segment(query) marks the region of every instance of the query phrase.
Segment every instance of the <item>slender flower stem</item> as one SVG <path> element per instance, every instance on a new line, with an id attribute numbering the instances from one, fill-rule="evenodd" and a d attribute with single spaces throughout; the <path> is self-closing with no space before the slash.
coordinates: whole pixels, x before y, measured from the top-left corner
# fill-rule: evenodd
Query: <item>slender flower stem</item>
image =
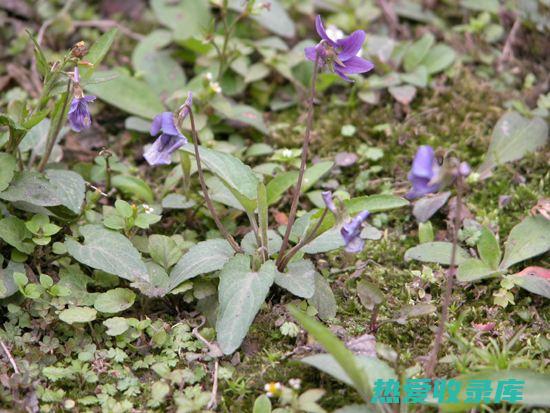
<path id="1" fill-rule="evenodd" d="M 191 126 L 193 137 L 194 151 L 197 164 L 197 169 L 200 183 L 207 206 L 215 222 L 218 229 L 224 237 L 229 243 L 236 253 L 241 253 L 242 249 L 223 225 L 215 209 L 212 201 L 209 195 L 204 176 L 199 150 L 199 138 L 196 130 L 193 112 L 190 105 L 184 105 L 182 109 L 187 108 L 188 110 Z"/>
<path id="2" fill-rule="evenodd" d="M 110 162 L 109 160 L 110 156 L 107 156 L 105 160 L 106 168 L 106 173 L 105 192 L 108 193 L 109 193 L 111 189 L 111 177 L 112 171 L 110 166 Z"/>
<path id="3" fill-rule="evenodd" d="M 224 36 L 223 45 L 221 51 L 214 41 L 212 41 L 219 56 L 220 62 L 218 71 L 217 80 L 220 81 L 226 69 L 226 65 L 231 63 L 227 59 L 228 57 L 227 50 L 229 43 L 231 37 L 237 24 L 241 19 L 247 15 L 247 9 L 245 8 L 231 23 L 228 27 L 227 20 L 228 10 L 226 9 L 223 10 L 222 22 L 224 27 Z"/>
<path id="4" fill-rule="evenodd" d="M 307 161 L 309 144 L 313 121 L 314 107 L 314 100 L 316 92 L 316 84 L 320 58 L 319 54 L 317 52 L 314 64 L 313 74 L 311 83 L 309 99 L 308 100 L 308 109 L 304 141 L 302 147 L 301 162 L 298 179 L 294 189 L 290 212 L 286 229 L 281 247 L 278 254 L 277 265 L 280 265 L 287 247 L 288 248 L 290 235 L 296 216 L 298 204 Z"/>
<path id="5" fill-rule="evenodd" d="M 440 350 L 448 317 L 454 283 L 454 279 L 456 271 L 456 258 L 458 247 L 458 234 L 461 223 L 462 191 L 463 187 L 463 178 L 460 174 L 456 179 L 456 201 L 452 240 L 451 260 L 446 279 L 446 286 L 442 304 L 439 324 L 435 335 L 433 348 L 429 355 L 425 370 L 428 378 L 433 378 L 438 359 L 438 355 Z"/>
<path id="6" fill-rule="evenodd" d="M 263 248 L 263 244 L 257 221 L 253 213 L 246 212 L 249 219 L 251 226 L 253 232 L 256 240 L 257 245 L 258 245 Z M 262 255 L 261 253 L 262 261 L 263 262 L 267 261 L 264 253 L 262 249 Z"/>
<path id="7" fill-rule="evenodd" d="M 371 315 L 369 327 L 369 332 L 372 334 L 376 333 L 378 326 L 377 321 L 378 319 L 379 305 L 374 305 Z"/>
<path id="8" fill-rule="evenodd" d="M 100 156 L 103 156 L 105 159 L 105 172 L 106 176 L 105 181 L 105 193 L 109 193 L 111 189 L 111 180 L 112 170 L 110 164 L 110 158 L 112 155 L 111 151 L 106 148 L 103 148 L 100 152 Z"/>
<path id="9" fill-rule="evenodd" d="M 64 122 L 64 118 L 66 110 L 70 97 L 70 93 L 72 82 L 69 78 L 67 85 L 67 89 L 63 98 L 62 106 L 60 112 L 56 114 L 55 119 L 54 117 L 55 124 L 50 126 L 45 151 L 43 156 L 38 166 L 38 171 L 43 172 L 47 164 L 52 152 L 56 142 L 58 136 Z"/>
<path id="10" fill-rule="evenodd" d="M 186 152 L 180 151 L 180 163 L 182 170 L 183 176 L 183 180 L 184 192 L 186 197 L 189 197 L 190 186 L 191 180 L 191 163 L 189 155 Z"/>
<path id="11" fill-rule="evenodd" d="M 4 342 L 0 339 L 0 346 L 3 350 L 11 364 L 15 374 L 19 374 L 20 372 L 16 363 L 15 360 L 7 347 Z"/>
<path id="12" fill-rule="evenodd" d="M 326 207 L 323 212 L 323 213 L 310 233 L 308 234 L 301 240 L 292 248 L 285 255 L 278 266 L 278 271 L 283 272 L 287 265 L 297 252 L 298 253 L 300 249 L 309 243 L 317 237 L 317 233 L 323 222 L 328 212 Z"/>

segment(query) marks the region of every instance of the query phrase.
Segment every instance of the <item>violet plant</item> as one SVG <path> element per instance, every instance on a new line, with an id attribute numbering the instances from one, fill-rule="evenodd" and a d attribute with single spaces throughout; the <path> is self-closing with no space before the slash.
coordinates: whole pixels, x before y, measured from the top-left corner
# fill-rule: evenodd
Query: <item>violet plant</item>
<path id="1" fill-rule="evenodd" d="M 266 186 L 249 167 L 233 156 L 202 146 L 195 123 L 194 105 L 200 104 L 189 96 L 175 113 L 165 112 L 157 116 L 151 126 L 151 136 L 160 135 L 143 154 L 149 164 L 156 165 L 169 163 L 173 154 L 179 151 L 184 179 L 184 189 L 188 193 L 191 168 L 189 157 L 194 157 L 199 183 L 206 206 L 222 238 L 200 242 L 183 255 L 170 274 L 170 281 L 164 292 L 175 291 L 180 284 L 202 274 L 220 270 L 218 292 L 219 307 L 216 327 L 218 343 L 225 354 L 230 354 L 239 347 L 270 289 L 275 284 L 304 299 L 314 299 L 317 282 L 329 287 L 310 261 L 303 254 L 325 252 L 344 247 L 348 253 L 361 253 L 366 242 L 360 237 L 362 225 L 371 212 L 402 206 L 408 203 L 399 197 L 387 196 L 382 200 L 375 200 L 376 196 L 356 198 L 339 204 L 338 211 L 328 195 L 326 208 L 309 211 L 298 218 L 298 207 L 308 161 L 309 147 L 313 122 L 317 75 L 322 68 L 328 68 L 348 80 L 347 75 L 365 72 L 373 68 L 373 64 L 357 56 L 366 35 L 361 30 L 340 41 L 329 41 L 319 16 L 316 21 L 321 41 L 317 47 L 305 50 L 306 58 L 311 59 L 313 53 L 314 68 L 308 98 L 306 103 L 307 119 L 297 180 L 293 188 L 287 226 L 270 228 L 268 212 L 270 195 Z M 251 230 L 239 243 L 225 226 L 210 194 L 206 170 L 222 182 L 228 196 L 248 217 Z M 182 131 L 187 123 L 191 132 L 189 144 Z"/>
<path id="2" fill-rule="evenodd" d="M 83 59 L 89 51 L 83 42 L 79 42 L 59 60 L 49 64 L 39 44 L 32 34 L 28 32 L 29 37 L 33 41 L 37 72 L 42 77 L 42 85 L 40 85 L 39 96 L 35 104 L 25 103 L 18 113 L 0 114 L 0 125 L 8 126 L 8 141 L 6 145 L 6 152 L 17 158 L 18 168 L 20 172 L 26 169 L 34 169 L 37 154 L 32 154 L 26 158 L 19 148 L 25 137 L 33 127 L 44 121 L 49 119 L 49 126 L 46 138 L 44 153 L 40 155 L 40 160 L 36 168 L 40 173 L 45 170 L 55 145 L 58 140 L 63 127 L 67 121 L 75 132 L 79 132 L 91 126 L 91 117 L 88 104 L 95 100 L 95 96 L 88 96 L 84 94 L 79 71 L 79 66 L 85 69 L 86 81 L 90 78 L 97 64 L 99 64 L 109 49 L 118 30 L 113 29 L 102 36 L 90 49 L 91 60 Z M 29 162 L 25 168 L 25 161 Z"/>
<path id="3" fill-rule="evenodd" d="M 428 377 L 433 377 L 449 314 L 449 309 L 457 268 L 458 234 L 462 221 L 462 199 L 465 186 L 464 180 L 470 173 L 470 166 L 465 162 L 461 162 L 450 154 L 438 155 L 431 146 L 419 146 L 414 158 L 408 177 L 411 184 L 411 189 L 407 194 L 407 198 L 416 199 L 436 192 L 448 186 L 454 187 L 456 195 L 451 227 L 451 247 L 449 265 L 446 277 L 444 294 L 441 306 L 439 323 L 435 335 L 432 349 L 425 365 L 425 370 Z"/>

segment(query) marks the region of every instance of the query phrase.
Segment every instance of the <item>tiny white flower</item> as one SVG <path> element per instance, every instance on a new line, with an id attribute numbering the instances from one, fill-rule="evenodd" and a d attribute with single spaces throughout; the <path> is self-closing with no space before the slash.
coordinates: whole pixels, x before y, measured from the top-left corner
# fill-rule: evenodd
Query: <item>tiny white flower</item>
<path id="1" fill-rule="evenodd" d="M 214 78 L 213 77 L 211 72 L 207 72 L 205 75 L 205 78 L 209 81 L 210 81 Z"/>
<path id="2" fill-rule="evenodd" d="M 220 94 L 222 91 L 222 89 L 219 83 L 217 82 L 210 82 L 210 86 L 212 90 L 216 93 Z"/>
<path id="3" fill-rule="evenodd" d="M 272 397 L 276 397 L 280 396 L 282 388 L 283 388 L 282 384 L 278 382 L 272 382 L 264 385 L 264 390 L 266 391 L 266 395 L 271 398 Z"/>
<path id="4" fill-rule="evenodd" d="M 288 149 L 283 149 L 281 152 L 281 154 L 283 157 L 290 158 L 294 155 L 293 154 L 292 150 Z"/>
<path id="5" fill-rule="evenodd" d="M 290 379 L 289 382 L 290 387 L 291 387 L 296 390 L 299 390 L 301 387 L 301 380 L 296 378 L 297 379 Z"/>

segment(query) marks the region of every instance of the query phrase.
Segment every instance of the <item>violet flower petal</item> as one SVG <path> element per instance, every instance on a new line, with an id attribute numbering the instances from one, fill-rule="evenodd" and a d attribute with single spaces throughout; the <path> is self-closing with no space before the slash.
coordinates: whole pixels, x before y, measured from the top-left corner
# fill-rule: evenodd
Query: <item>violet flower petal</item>
<path id="1" fill-rule="evenodd" d="M 174 135 L 181 135 L 177 129 L 174 122 L 174 114 L 171 112 L 164 112 L 160 115 L 162 115 L 162 119 L 161 130 L 163 134 Z"/>
<path id="2" fill-rule="evenodd" d="M 356 56 L 361 49 L 366 37 L 366 33 L 362 30 L 357 30 L 350 35 L 342 39 L 337 40 L 337 46 L 342 49 L 338 54 L 340 60 L 344 61 Z"/>
<path id="3" fill-rule="evenodd" d="M 363 239 L 358 236 L 353 238 L 350 242 L 346 244 L 345 249 L 346 252 L 353 253 L 359 253 L 363 250 L 365 243 Z"/>
<path id="4" fill-rule="evenodd" d="M 186 138 L 181 135 L 177 135 L 161 134 L 144 154 L 144 157 L 149 164 L 153 166 L 156 165 L 167 164 L 171 164 L 171 157 L 172 153 L 188 142 Z"/>
<path id="5" fill-rule="evenodd" d="M 440 183 L 433 179 L 438 177 L 440 167 L 436 159 L 434 149 L 427 145 L 424 145 L 419 147 L 414 157 L 411 169 L 408 175 L 408 178 L 412 185 L 411 190 L 406 194 L 406 198 L 411 199 L 415 199 L 430 193 L 436 192 L 440 187 Z"/>
<path id="6" fill-rule="evenodd" d="M 159 114 L 154 118 L 150 128 L 150 134 L 151 136 L 155 136 L 158 135 L 161 130 L 162 124 L 162 114 Z"/>
<path id="7" fill-rule="evenodd" d="M 343 67 L 337 66 L 341 71 L 347 74 L 355 74 L 368 72 L 374 68 L 374 64 L 369 61 L 357 56 L 355 56 L 345 60 L 341 59 L 344 65 Z"/>
<path id="8" fill-rule="evenodd" d="M 424 145 L 419 147 L 414 157 L 411 172 L 412 175 L 425 178 L 432 179 L 434 172 L 434 167 L 435 155 L 434 151 L 429 145 Z"/>
<path id="9" fill-rule="evenodd" d="M 317 15 L 315 21 L 316 30 L 320 37 L 332 46 L 336 48 L 337 45 L 327 34 L 325 29 L 320 15 Z"/>
<path id="10" fill-rule="evenodd" d="M 333 201 L 332 192 L 330 191 L 323 191 L 322 193 L 322 197 L 325 204 L 328 209 L 332 212 L 336 214 L 337 210 L 335 205 Z"/>
<path id="11" fill-rule="evenodd" d="M 353 80 L 346 76 L 345 68 L 337 65 L 335 65 L 334 68 L 334 72 L 341 78 L 347 82 L 353 82 Z"/>
<path id="12" fill-rule="evenodd" d="M 68 120 L 71 127 L 75 132 L 79 132 L 90 127 L 92 118 L 88 108 L 88 103 L 94 100 L 96 96 L 85 96 L 83 97 L 73 97 L 68 113 Z"/>
<path id="13" fill-rule="evenodd" d="M 362 241 L 360 237 L 362 223 L 365 221 L 370 214 L 366 209 L 358 214 L 355 218 L 343 225 L 341 229 L 341 234 L 346 245 L 346 251 L 351 252 L 359 252 L 356 250 L 360 247 L 359 251 L 363 248 L 364 242 L 360 242 Z"/>

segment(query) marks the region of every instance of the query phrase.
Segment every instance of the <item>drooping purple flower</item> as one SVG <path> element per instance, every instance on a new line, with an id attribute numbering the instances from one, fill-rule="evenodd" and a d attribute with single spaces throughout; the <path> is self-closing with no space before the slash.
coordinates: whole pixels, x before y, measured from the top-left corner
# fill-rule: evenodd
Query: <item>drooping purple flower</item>
<path id="1" fill-rule="evenodd" d="M 87 95 L 82 95 L 81 97 L 75 96 L 73 97 L 68 114 L 68 119 L 71 127 L 75 132 L 79 132 L 90 127 L 91 125 L 91 115 L 88 107 L 88 103 L 93 102 L 96 98 L 95 96 Z"/>
<path id="2" fill-rule="evenodd" d="M 341 39 L 331 38 L 324 27 L 321 17 L 318 15 L 315 23 L 317 32 L 322 39 L 320 43 L 315 46 L 305 48 L 305 55 L 308 60 L 315 61 L 318 54 L 321 66 L 328 64 L 334 72 L 346 81 L 352 81 L 347 75 L 367 72 L 375 68 L 373 63 L 360 57 L 361 49 L 366 37 L 366 33 L 362 30 L 357 30 L 350 35 Z"/>
<path id="3" fill-rule="evenodd" d="M 69 109 L 68 116 L 69 123 L 74 132 L 79 132 L 90 127 L 91 125 L 91 115 L 87 104 L 94 101 L 97 97 L 90 95 L 84 95 L 80 83 L 78 67 L 75 67 L 73 75 L 74 89 L 73 87 L 74 95 Z"/>
<path id="4" fill-rule="evenodd" d="M 322 197 L 324 202 L 326 206 L 331 212 L 335 214 L 337 213 L 337 209 L 334 203 L 332 196 L 332 192 L 330 191 L 323 191 L 322 193 Z"/>
<path id="5" fill-rule="evenodd" d="M 150 147 L 144 152 L 144 157 L 149 164 L 152 165 L 170 164 L 172 153 L 188 142 L 187 140 L 177 129 L 174 122 L 174 116 L 172 112 L 163 112 L 155 117 L 151 125 L 150 132 L 151 136 L 157 136 L 160 132 L 160 135 Z"/>
<path id="6" fill-rule="evenodd" d="M 412 183 L 412 187 L 406 196 L 409 199 L 413 199 L 421 197 L 427 194 L 436 192 L 440 186 L 438 179 L 440 170 L 440 166 L 435 156 L 434 149 L 427 145 L 419 147 L 413 160 L 412 168 L 408 175 L 408 179 Z"/>
<path id="7" fill-rule="evenodd" d="M 358 253 L 362 251 L 364 247 L 365 242 L 360 236 L 362 224 L 367 218 L 370 214 L 368 210 L 363 210 L 365 211 L 360 212 L 357 216 L 342 226 L 341 230 L 341 234 L 345 243 L 345 251 L 352 253 Z"/>

